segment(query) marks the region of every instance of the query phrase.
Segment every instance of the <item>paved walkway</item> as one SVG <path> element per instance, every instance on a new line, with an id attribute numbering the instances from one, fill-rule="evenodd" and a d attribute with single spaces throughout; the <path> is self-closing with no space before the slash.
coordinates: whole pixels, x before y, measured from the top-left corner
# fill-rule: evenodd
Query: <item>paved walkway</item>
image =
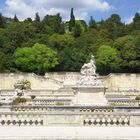
<path id="1" fill-rule="evenodd" d="M 140 127 L 26 127 L 20 126 L 22 127 L 4 126 L 0 126 L 0 140 L 9 140 L 7 139 L 14 140 L 56 140 L 66 140 L 64 139 L 73 140 L 71 139 L 78 140 L 120 140 L 140 140 Z"/>

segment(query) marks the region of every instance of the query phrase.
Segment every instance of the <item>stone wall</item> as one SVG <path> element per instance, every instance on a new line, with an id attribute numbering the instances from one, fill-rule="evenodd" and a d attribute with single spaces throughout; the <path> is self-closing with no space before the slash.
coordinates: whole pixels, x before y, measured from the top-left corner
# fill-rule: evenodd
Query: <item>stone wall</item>
<path id="1" fill-rule="evenodd" d="M 0 74 L 0 89 L 14 89 L 14 85 L 17 80 L 27 80 L 31 82 L 31 88 L 34 89 L 41 90 L 39 89 L 55 90 L 60 88 L 61 86 L 62 88 L 63 82 L 61 82 L 57 80 L 49 78 L 46 78 L 42 76 L 37 76 L 37 75 L 32 73 L 28 73 L 16 74 L 11 73 L 9 74 Z"/>
<path id="2" fill-rule="evenodd" d="M 49 77 L 49 78 L 58 80 L 59 81 L 63 81 L 64 83 L 64 85 L 75 85 L 80 78 L 80 73 L 78 72 L 49 72 L 51 73 L 47 73 L 46 72 L 45 77 Z"/>
<path id="3" fill-rule="evenodd" d="M 14 89 L 14 83 L 18 80 L 26 79 L 30 81 L 31 83 L 32 89 L 43 90 L 56 90 L 62 87 L 62 86 L 71 85 L 71 86 L 76 84 L 80 77 L 80 73 L 74 72 L 66 72 L 64 73 L 60 72 L 54 73 L 46 73 L 46 75 L 44 76 L 38 76 L 32 73 L 30 73 L 24 74 L 26 73 L 20 74 L 0 74 L 0 89 Z M 108 88 L 108 91 L 123 91 L 136 92 L 140 91 L 140 74 L 127 74 L 123 73 L 125 74 L 110 74 L 107 76 L 99 76 L 98 79 L 99 79 L 104 83 L 102 84 Z"/>
<path id="4" fill-rule="evenodd" d="M 127 74 L 123 73 L 125 74 L 111 74 L 107 76 L 105 76 L 107 77 L 103 79 L 103 82 L 106 87 L 108 87 L 109 90 L 114 91 L 125 91 L 136 92 L 140 91 L 140 74 Z"/>

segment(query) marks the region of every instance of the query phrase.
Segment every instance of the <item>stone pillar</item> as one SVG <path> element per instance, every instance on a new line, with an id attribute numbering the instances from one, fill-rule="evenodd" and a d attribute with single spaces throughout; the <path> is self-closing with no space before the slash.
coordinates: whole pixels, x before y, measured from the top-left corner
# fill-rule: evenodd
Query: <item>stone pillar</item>
<path id="1" fill-rule="evenodd" d="M 140 126 L 140 116 L 130 116 L 130 126 Z"/>
<path id="2" fill-rule="evenodd" d="M 76 91 L 75 94 L 75 99 L 76 97 L 75 101 L 76 103 L 74 104 L 81 104 L 85 105 L 83 104 L 87 105 L 85 104 L 98 105 L 107 105 L 107 101 L 104 94 L 105 92 L 105 88 L 103 87 L 99 87 L 95 86 L 97 87 L 92 86 L 88 87 L 86 86 L 78 86 L 80 87 L 76 87 L 72 88 Z"/>

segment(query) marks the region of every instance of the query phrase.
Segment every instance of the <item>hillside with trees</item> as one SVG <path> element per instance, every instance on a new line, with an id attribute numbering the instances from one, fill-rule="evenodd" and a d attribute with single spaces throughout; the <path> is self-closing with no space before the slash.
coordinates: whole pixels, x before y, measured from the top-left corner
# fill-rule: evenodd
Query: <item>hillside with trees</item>
<path id="1" fill-rule="evenodd" d="M 76 20 L 73 9 L 72 7 L 70 14 L 70 20 L 64 22 L 60 14 L 52 15 L 46 15 L 42 20 L 37 12 L 35 15 L 35 19 L 28 18 L 23 21 L 19 21 L 18 17 L 15 14 L 13 18 L 4 17 L 1 12 L 0 17 L 0 72 L 34 72 L 37 74 L 43 75 L 45 72 L 52 71 L 80 71 L 81 66 L 90 59 L 91 53 L 96 57 L 97 72 L 104 75 L 110 73 L 139 73 L 140 71 L 140 14 L 138 13 L 134 14 L 133 22 L 129 24 L 122 23 L 120 16 L 117 14 L 112 14 L 108 19 L 99 21 L 98 22 L 91 16 L 89 23 L 83 20 Z"/>

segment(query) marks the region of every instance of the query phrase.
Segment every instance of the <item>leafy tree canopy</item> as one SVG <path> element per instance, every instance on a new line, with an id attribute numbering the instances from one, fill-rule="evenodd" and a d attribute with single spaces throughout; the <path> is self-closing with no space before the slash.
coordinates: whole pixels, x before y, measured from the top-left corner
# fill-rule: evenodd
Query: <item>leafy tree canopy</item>
<path id="1" fill-rule="evenodd" d="M 44 18 L 40 17 L 38 13 L 35 14 L 35 19 L 33 20 L 29 17 L 23 21 L 19 20 L 16 15 L 11 18 L 3 16 L 0 12 L 0 56 L 1 60 L 0 67 L 0 72 L 34 72 L 38 74 L 42 74 L 49 70 L 50 71 L 80 71 L 81 66 L 90 59 L 91 53 L 97 57 L 99 63 L 98 63 L 97 68 L 100 73 L 105 74 L 112 72 L 129 72 L 140 73 L 140 14 L 138 13 L 135 14 L 132 23 L 128 24 L 123 23 L 119 14 L 112 14 L 108 19 L 97 21 L 91 17 L 89 22 L 82 20 L 78 20 L 75 18 L 74 9 L 72 8 L 70 12 L 70 18 L 68 21 L 64 21 L 59 13 L 55 15 L 46 15 Z M 41 49 L 33 47 L 37 42 L 39 44 L 34 46 L 42 46 Z M 51 57 L 47 54 L 52 54 L 52 60 L 48 59 Z M 120 62 L 118 66 L 118 61 Z"/>
<path id="2" fill-rule="evenodd" d="M 115 71 L 119 70 L 120 66 L 120 60 L 119 55 L 116 49 L 115 49 L 110 46 L 104 45 L 100 47 L 97 52 L 96 57 L 97 69 L 100 74 L 107 74 L 111 72 L 117 72 Z"/>
<path id="3" fill-rule="evenodd" d="M 47 45 L 39 44 L 38 43 L 36 44 L 31 48 L 22 48 L 17 50 L 14 55 L 15 57 L 15 63 L 18 69 L 25 72 L 34 72 L 38 74 L 43 74 L 49 70 L 51 68 L 58 64 L 57 56 L 57 52 L 47 47 L 45 46 Z"/>

